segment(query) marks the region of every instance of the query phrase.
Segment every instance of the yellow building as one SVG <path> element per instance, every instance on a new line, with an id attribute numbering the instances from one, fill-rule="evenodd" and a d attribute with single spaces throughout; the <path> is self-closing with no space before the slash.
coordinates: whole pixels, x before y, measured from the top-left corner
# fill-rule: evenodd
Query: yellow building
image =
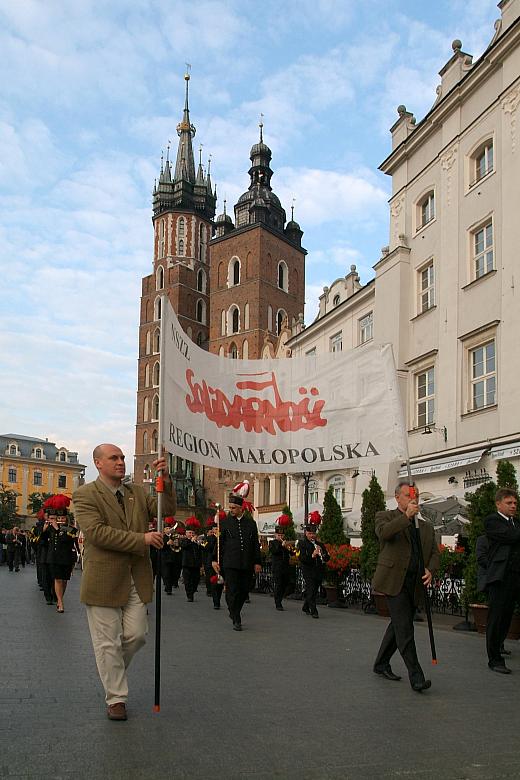
<path id="1" fill-rule="evenodd" d="M 5 488 L 15 491 L 18 495 L 15 503 L 18 516 L 31 515 L 28 504 L 31 493 L 62 493 L 71 497 L 73 492 L 84 480 L 85 466 L 79 463 L 78 454 L 47 440 L 14 434 L 0 435 L 0 482 Z"/>

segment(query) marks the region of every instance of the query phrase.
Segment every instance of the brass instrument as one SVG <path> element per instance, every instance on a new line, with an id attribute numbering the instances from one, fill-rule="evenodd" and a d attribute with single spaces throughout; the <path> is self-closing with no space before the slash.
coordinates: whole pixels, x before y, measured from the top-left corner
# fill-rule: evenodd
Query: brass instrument
<path id="1" fill-rule="evenodd" d="M 183 551 L 180 545 L 180 539 L 185 537 L 178 533 L 173 533 L 173 532 L 169 534 L 167 532 L 166 534 L 169 538 L 167 544 L 171 549 L 172 553 L 179 553 Z"/>
<path id="2" fill-rule="evenodd" d="M 208 542 L 206 537 L 203 533 L 193 540 L 193 541 L 200 545 L 203 548 L 207 546 Z"/>

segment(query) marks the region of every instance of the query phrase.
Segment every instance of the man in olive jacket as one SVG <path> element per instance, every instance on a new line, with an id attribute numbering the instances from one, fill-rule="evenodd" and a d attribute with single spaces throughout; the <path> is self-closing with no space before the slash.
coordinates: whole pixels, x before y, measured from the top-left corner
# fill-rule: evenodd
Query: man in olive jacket
<path id="1" fill-rule="evenodd" d="M 108 718 L 112 720 L 126 720 L 126 704 L 128 696 L 127 668 L 136 651 L 144 645 L 147 628 L 146 604 L 153 598 L 153 582 L 149 551 L 150 547 L 161 549 L 163 542 L 162 533 L 148 530 L 148 524 L 157 514 L 157 498 L 150 496 L 140 485 L 122 484 L 125 473 L 125 456 L 118 446 L 103 443 L 95 448 L 93 457 L 99 476 L 97 481 L 81 486 L 73 495 L 75 517 L 84 535 L 83 573 L 80 594 L 81 601 L 87 605 L 87 616 L 99 674 L 105 691 Z M 170 478 L 165 476 L 164 513 L 172 516 L 177 508 Z M 153 467 L 166 473 L 166 459 L 162 458 L 153 462 Z"/>
<path id="2" fill-rule="evenodd" d="M 418 512 L 418 504 L 414 488 L 407 483 L 399 483 L 394 491 L 398 509 L 376 513 L 375 530 L 380 543 L 380 550 L 373 582 L 374 590 L 386 594 L 391 620 L 382 641 L 374 666 L 374 672 L 390 680 L 397 681 L 401 678 L 392 672 L 390 661 L 397 648 L 406 664 L 411 687 L 419 693 L 431 686 L 431 680 L 426 680 L 418 659 L 415 645 L 413 620 L 416 606 L 423 601 L 424 586 L 428 586 L 439 565 L 439 553 L 432 526 L 419 519 L 419 531 L 425 569 L 421 571 L 418 545 L 414 528 L 415 516 Z"/>

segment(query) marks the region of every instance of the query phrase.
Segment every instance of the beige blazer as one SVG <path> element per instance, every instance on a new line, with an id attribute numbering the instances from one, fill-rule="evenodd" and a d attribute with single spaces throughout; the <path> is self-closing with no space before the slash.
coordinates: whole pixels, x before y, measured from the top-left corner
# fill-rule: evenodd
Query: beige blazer
<path id="1" fill-rule="evenodd" d="M 157 516 L 157 498 L 151 496 L 139 485 L 125 485 L 125 512 L 120 506 L 115 496 L 99 478 L 94 482 L 82 486 L 73 493 L 74 515 L 84 536 L 84 548 L 83 569 L 80 596 L 82 602 L 93 606 L 122 607 L 128 602 L 132 578 L 142 602 L 149 603 L 153 596 L 153 579 L 148 546 L 144 543 L 144 535 L 148 530 L 149 521 Z M 163 508 L 165 515 L 174 515 L 176 510 L 176 500 L 170 483 L 165 483 Z"/>
<path id="2" fill-rule="evenodd" d="M 380 543 L 380 550 L 376 569 L 373 580 L 374 590 L 391 596 L 396 595 L 402 590 L 411 555 L 411 525 L 407 516 L 399 510 L 394 510 L 378 512 L 375 519 L 375 531 Z M 425 565 L 432 573 L 436 572 L 439 566 L 439 553 L 433 526 L 419 519 L 419 532 Z M 421 603 L 423 599 L 423 587 L 419 578 L 416 588 L 415 597 L 417 602 Z"/>

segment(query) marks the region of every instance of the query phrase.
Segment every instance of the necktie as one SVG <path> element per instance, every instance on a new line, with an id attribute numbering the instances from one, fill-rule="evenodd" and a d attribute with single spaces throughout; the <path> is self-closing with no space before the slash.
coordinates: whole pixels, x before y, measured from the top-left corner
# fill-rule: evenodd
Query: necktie
<path id="1" fill-rule="evenodd" d="M 116 497 L 119 504 L 123 511 L 124 513 L 125 511 L 124 501 L 122 493 L 118 490 L 116 492 Z"/>

